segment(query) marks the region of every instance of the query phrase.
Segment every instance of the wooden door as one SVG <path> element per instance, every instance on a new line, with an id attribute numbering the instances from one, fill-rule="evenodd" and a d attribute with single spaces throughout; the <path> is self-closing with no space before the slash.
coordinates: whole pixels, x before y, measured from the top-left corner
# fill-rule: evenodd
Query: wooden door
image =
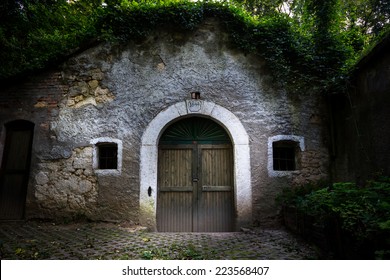
<path id="1" fill-rule="evenodd" d="M 233 223 L 234 211 L 233 202 L 233 164 L 232 150 L 230 145 L 199 145 L 199 151 L 201 159 L 200 177 L 201 175 L 199 190 L 199 198 L 198 207 L 199 217 L 201 217 L 198 222 L 198 231 L 210 231 L 214 232 L 229 231 L 233 231 Z"/>
<path id="2" fill-rule="evenodd" d="M 183 231 L 188 232 L 193 231 L 193 208 L 194 190 L 192 177 L 193 151 L 191 147 L 181 146 L 183 147 L 161 147 L 159 151 L 159 179 L 158 183 L 157 226 L 159 231 Z"/>
<path id="3" fill-rule="evenodd" d="M 159 144 L 157 219 L 157 226 L 159 231 L 184 231 L 189 232 L 193 231 L 200 232 L 233 231 L 234 211 L 233 164 L 232 148 L 229 138 L 223 128 L 208 119 L 190 118 L 178 122 L 164 132 Z"/>
<path id="4" fill-rule="evenodd" d="M 26 197 L 29 173 L 33 132 L 34 125 L 32 123 L 25 121 L 14 121 L 6 125 L 6 136 L 3 154 L 3 158 L 1 167 L 0 182 L 0 219 L 5 220 L 15 220 L 22 219 L 24 216 L 25 201 Z"/>

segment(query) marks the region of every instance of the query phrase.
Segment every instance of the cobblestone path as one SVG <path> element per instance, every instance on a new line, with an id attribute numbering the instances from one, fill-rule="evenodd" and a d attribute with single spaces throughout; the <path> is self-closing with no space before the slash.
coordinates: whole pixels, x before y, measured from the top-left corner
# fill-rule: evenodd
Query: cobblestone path
<path id="1" fill-rule="evenodd" d="M 121 226 L 116 224 L 96 223 L 89 223 L 65 225 L 58 225 L 50 223 L 36 222 L 27 222 L 25 223 L 0 223 L 0 253 L 1 259 L 61 259 L 69 260 L 86 259 L 92 260 L 99 259 L 206 259 L 214 260 L 229 259 L 275 260 L 294 259 L 318 259 L 316 251 L 310 246 L 283 230 L 264 230 L 256 229 L 246 232 L 216 233 L 167 233 L 147 232 L 141 228 Z"/>

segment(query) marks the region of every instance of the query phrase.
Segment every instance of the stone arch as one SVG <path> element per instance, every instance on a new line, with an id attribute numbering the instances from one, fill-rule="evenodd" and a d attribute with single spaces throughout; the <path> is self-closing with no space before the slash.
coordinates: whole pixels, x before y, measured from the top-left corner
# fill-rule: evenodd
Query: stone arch
<path id="1" fill-rule="evenodd" d="M 252 222 L 252 193 L 251 182 L 250 159 L 249 138 L 244 127 L 238 118 L 230 111 L 214 103 L 200 100 L 196 100 L 194 105 L 192 100 L 188 100 L 172 105 L 159 113 L 148 125 L 142 137 L 140 161 L 140 221 L 142 225 L 147 226 L 153 230 L 156 230 L 157 178 L 158 144 L 160 136 L 167 126 L 176 120 L 184 116 L 195 115 L 207 117 L 217 122 L 224 127 L 232 139 L 234 158 L 234 179 L 236 218 L 236 227 L 239 228 Z"/>

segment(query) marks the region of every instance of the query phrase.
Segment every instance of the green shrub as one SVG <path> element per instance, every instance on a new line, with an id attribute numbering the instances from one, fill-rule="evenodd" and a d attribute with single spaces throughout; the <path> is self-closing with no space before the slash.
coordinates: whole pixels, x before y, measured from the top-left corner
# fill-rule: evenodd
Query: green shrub
<path id="1" fill-rule="evenodd" d="M 377 256 L 381 258 L 389 256 L 390 242 L 388 237 L 390 233 L 390 178 L 384 177 L 375 180 L 369 181 L 362 187 L 350 182 L 336 183 L 329 187 L 317 188 L 317 186 L 303 187 L 294 191 L 286 192 L 281 196 L 284 205 L 297 207 L 298 211 L 314 218 L 316 223 L 329 224 L 335 225 L 340 224 L 341 229 L 346 236 L 350 237 L 350 241 L 355 243 L 356 248 L 365 246 L 377 251 Z"/>

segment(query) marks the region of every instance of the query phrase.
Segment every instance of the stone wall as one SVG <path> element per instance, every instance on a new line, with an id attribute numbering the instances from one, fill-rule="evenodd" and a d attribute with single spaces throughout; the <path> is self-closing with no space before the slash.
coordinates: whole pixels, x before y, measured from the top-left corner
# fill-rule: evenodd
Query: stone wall
<path id="1" fill-rule="evenodd" d="M 29 101 L 20 105 L 20 114 L 7 101 L 7 90 L 2 90 L 0 121 L 2 126 L 8 121 L 18 118 L 30 119 L 38 126 L 34 138 L 32 167 L 27 199 L 27 217 L 54 218 L 82 215 L 93 220 L 123 220 L 139 223 L 140 183 L 140 164 L 141 140 L 145 131 L 154 118 L 168 108 L 189 99 L 191 91 L 200 91 L 202 100 L 230 112 L 240 121 L 248 136 L 250 152 L 250 179 L 245 183 L 251 191 L 251 198 L 247 202 L 252 209 L 252 221 L 263 226 L 274 226 L 278 224 L 278 209 L 273 201 L 283 188 L 328 178 L 327 117 L 323 101 L 316 92 L 303 93 L 299 96 L 291 96 L 281 88 L 276 87 L 266 68 L 264 60 L 258 56 L 245 54 L 232 47 L 229 37 L 216 20 L 208 19 L 195 31 L 184 33 L 168 29 L 159 30 L 144 40 L 120 45 L 102 44 L 71 58 L 52 74 L 41 74 L 47 77 L 54 75 L 53 86 L 36 90 L 37 82 L 22 91 L 23 85 L 14 85 L 12 92 L 25 95 Z M 292 135 L 304 138 L 304 150 L 300 151 L 300 169 L 275 176 L 270 175 L 269 169 L 268 140 L 276 135 Z M 99 172 L 94 168 L 93 161 L 96 139 L 107 139 L 120 140 L 122 156 L 121 170 L 117 172 Z"/>
<path id="2" fill-rule="evenodd" d="M 57 213 L 62 213 L 61 218 L 70 218 L 68 219 L 87 217 L 91 218 L 97 216 L 97 203 L 98 199 L 97 184 L 97 179 L 92 170 L 92 147 L 80 147 L 73 150 L 72 154 L 69 158 L 49 161 L 44 161 L 39 164 L 39 171 L 35 176 L 35 190 L 34 195 L 36 202 L 39 206 L 40 214 L 46 218 L 58 219 Z"/>
<path id="3" fill-rule="evenodd" d="M 72 108 L 79 108 L 91 104 L 95 106 L 109 102 L 114 99 L 114 95 L 106 88 L 101 88 L 100 82 L 104 76 L 100 69 L 90 69 L 86 74 L 86 76 L 75 76 L 72 72 L 68 75 L 64 75 L 64 79 L 68 82 L 69 86 L 66 95 L 67 99 L 66 102 L 66 106 Z"/>

